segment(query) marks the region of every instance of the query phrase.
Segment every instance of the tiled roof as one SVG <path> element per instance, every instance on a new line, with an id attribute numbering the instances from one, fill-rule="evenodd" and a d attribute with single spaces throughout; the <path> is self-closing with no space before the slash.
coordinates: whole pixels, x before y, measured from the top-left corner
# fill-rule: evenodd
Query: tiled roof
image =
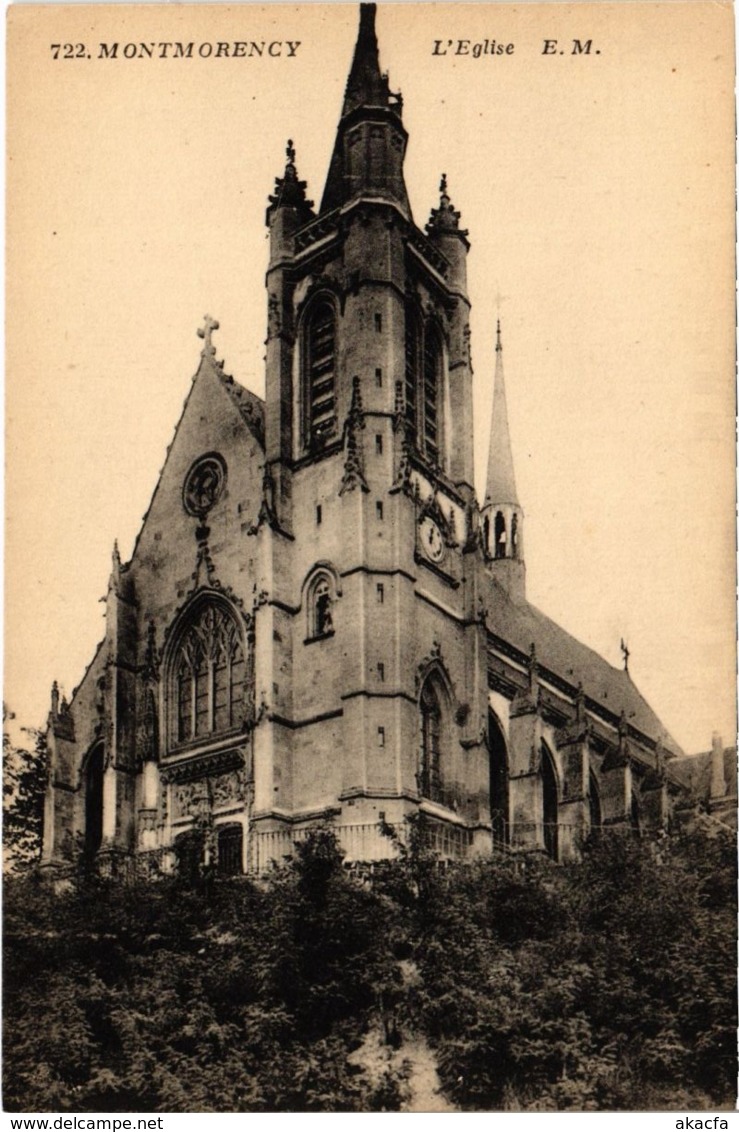
<path id="1" fill-rule="evenodd" d="M 498 583 L 494 582 L 496 600 L 490 615 L 490 628 L 494 634 L 527 656 L 534 644 L 538 664 L 563 680 L 575 690 L 581 681 L 586 698 L 597 703 L 616 722 L 624 710 L 628 724 L 654 741 L 660 738 L 665 751 L 682 756 L 682 750 L 669 734 L 633 682 L 628 672 L 614 667 L 593 650 L 579 641 L 528 602 L 514 604 Z"/>

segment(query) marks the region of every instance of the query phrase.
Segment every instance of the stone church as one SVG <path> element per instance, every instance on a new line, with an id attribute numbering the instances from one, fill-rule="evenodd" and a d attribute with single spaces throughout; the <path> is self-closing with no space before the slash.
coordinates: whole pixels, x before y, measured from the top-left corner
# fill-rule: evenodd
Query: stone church
<path id="1" fill-rule="evenodd" d="M 397 845 L 383 833 L 387 822 L 402 838 L 410 817 L 421 813 L 439 854 L 457 858 L 500 851 L 540 851 L 561 862 L 572 858 L 593 828 L 663 828 L 679 785 L 668 766 L 680 752 L 631 680 L 527 603 L 524 512 L 518 497 L 507 418 L 502 339 L 498 328 L 487 484 L 480 502 L 473 487 L 473 411 L 466 259 L 470 244 L 442 176 L 439 199 L 423 228 L 415 224 L 404 181 L 403 104 L 380 69 L 373 4 L 365 3 L 322 199 L 317 209 L 307 198 L 292 143 L 265 212 L 271 247 L 266 278 L 266 396 L 264 401 L 225 373 L 213 339 L 219 323 L 205 319 L 200 363 L 130 561 L 122 562 L 115 548 L 107 596 L 105 636 L 69 703 L 52 690 L 43 863 L 68 864 L 78 853 L 170 869 L 181 852 L 194 853 L 226 874 L 261 872 L 318 823 L 331 823 L 350 862 L 392 857 Z"/>

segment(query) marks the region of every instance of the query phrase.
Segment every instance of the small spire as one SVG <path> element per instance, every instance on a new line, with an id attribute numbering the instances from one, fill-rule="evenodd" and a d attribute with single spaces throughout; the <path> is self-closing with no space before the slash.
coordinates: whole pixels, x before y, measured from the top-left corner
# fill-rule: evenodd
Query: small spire
<path id="1" fill-rule="evenodd" d="M 204 326 L 197 329 L 197 335 L 204 340 L 203 350 L 201 352 L 202 356 L 215 356 L 215 348 L 212 344 L 212 335 L 213 331 L 218 330 L 220 325 L 218 321 L 207 314 L 204 318 Z"/>
<path id="2" fill-rule="evenodd" d="M 447 177 L 446 173 L 442 173 L 440 183 L 439 189 L 442 200 L 447 194 Z"/>
<path id="3" fill-rule="evenodd" d="M 288 139 L 286 147 L 287 166 L 294 166 L 295 163 L 296 153 L 292 139 Z"/>
<path id="4" fill-rule="evenodd" d="M 51 694 L 51 712 L 52 716 L 58 715 L 59 709 L 59 689 L 57 681 L 55 680 L 52 685 Z"/>
<path id="5" fill-rule="evenodd" d="M 120 570 L 121 562 L 120 554 L 117 539 L 115 539 L 113 548 L 112 557 L 113 566 L 114 570 Z"/>
<path id="6" fill-rule="evenodd" d="M 502 346 L 500 320 L 498 320 L 496 330 L 495 369 L 486 490 L 484 504 L 493 506 L 506 505 L 520 506 L 517 493 L 508 418 L 502 355 Z"/>

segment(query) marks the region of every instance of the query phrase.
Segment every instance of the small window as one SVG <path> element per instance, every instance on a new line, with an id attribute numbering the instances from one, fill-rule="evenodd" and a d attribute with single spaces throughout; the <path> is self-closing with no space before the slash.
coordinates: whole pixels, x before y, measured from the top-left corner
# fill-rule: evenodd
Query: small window
<path id="1" fill-rule="evenodd" d="M 384 517 L 384 513 L 383 504 L 381 501 L 376 501 L 376 515 L 378 520 L 382 521 Z"/>
<path id="2" fill-rule="evenodd" d="M 385 678 L 385 667 L 383 662 L 378 662 L 377 669 L 378 674 L 378 678 L 380 682 L 384 682 Z"/>
<path id="3" fill-rule="evenodd" d="M 502 511 L 497 511 L 495 518 L 495 558 L 503 558 L 507 557 L 507 536 L 505 520 Z"/>
<path id="4" fill-rule="evenodd" d="M 374 319 L 375 327 L 375 332 L 382 332 L 382 317 L 381 313 L 375 313 Z"/>
<path id="5" fill-rule="evenodd" d="M 320 525 L 322 521 L 322 505 L 318 504 L 316 507 L 316 525 Z"/>
<path id="6" fill-rule="evenodd" d="M 380 604 L 384 603 L 384 586 L 382 583 L 378 583 L 376 589 L 377 596 L 377 600 Z"/>
<path id="7" fill-rule="evenodd" d="M 375 369 L 376 387 L 382 387 L 383 383 L 383 375 L 382 368 L 379 367 Z"/>
<path id="8" fill-rule="evenodd" d="M 218 832 L 217 842 L 218 854 L 218 872 L 225 876 L 233 876 L 240 875 L 243 871 L 243 827 L 238 823 L 220 828 Z"/>
<path id="9" fill-rule="evenodd" d="M 308 591 L 308 639 L 312 639 L 330 636 L 334 631 L 334 598 L 333 581 L 327 573 L 321 572 L 314 577 Z"/>
<path id="10" fill-rule="evenodd" d="M 378 727 L 378 746 L 384 749 L 385 745 L 385 728 L 381 726 L 382 727 Z"/>
<path id="11" fill-rule="evenodd" d="M 383 439 L 382 435 L 376 435 L 375 440 L 376 454 L 382 455 L 383 451 Z"/>

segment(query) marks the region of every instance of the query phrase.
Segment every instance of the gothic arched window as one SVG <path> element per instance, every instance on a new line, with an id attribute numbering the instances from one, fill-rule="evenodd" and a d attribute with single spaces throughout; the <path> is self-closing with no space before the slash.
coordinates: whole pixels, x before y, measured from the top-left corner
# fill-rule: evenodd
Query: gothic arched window
<path id="1" fill-rule="evenodd" d="M 88 758 L 84 776 L 85 796 L 85 823 L 84 842 L 85 854 L 89 857 L 95 856 L 102 842 L 103 832 L 103 794 L 104 754 L 102 742 L 93 749 Z"/>
<path id="2" fill-rule="evenodd" d="M 541 749 L 541 774 L 543 798 L 543 835 L 544 847 L 548 855 L 554 860 L 558 860 L 558 791 L 557 780 L 552 757 L 546 745 L 542 742 Z"/>
<path id="3" fill-rule="evenodd" d="M 444 379 L 444 350 L 440 329 L 432 317 L 424 323 L 411 303 L 406 308 L 404 406 L 405 418 L 410 437 L 425 458 L 436 465 L 443 457 L 443 401 Z"/>
<path id="4" fill-rule="evenodd" d="M 308 588 L 308 638 L 313 639 L 332 635 L 334 631 L 334 589 L 333 580 L 327 572 L 322 570 L 314 576 Z"/>
<path id="5" fill-rule="evenodd" d="M 438 462 L 441 448 L 441 406 L 442 384 L 442 349 L 438 333 L 433 327 L 427 326 L 424 338 L 423 369 L 423 446 L 425 454 L 434 463 Z"/>
<path id="6" fill-rule="evenodd" d="M 305 394 L 306 436 L 309 448 L 320 448 L 336 431 L 336 319 L 334 306 L 330 299 L 321 297 L 312 308 L 307 318 L 304 334 L 304 372 Z"/>
<path id="7" fill-rule="evenodd" d="M 418 404 L 419 362 L 421 350 L 419 318 L 411 308 L 407 306 L 406 311 L 405 355 L 405 391 L 404 402 L 405 420 L 411 442 L 416 443 L 418 432 Z"/>
<path id="8" fill-rule="evenodd" d="M 171 714 L 174 743 L 180 744 L 234 730 L 244 723 L 246 679 L 246 660 L 241 631 L 233 614 L 220 604 L 207 603 L 200 606 L 180 636 L 172 658 L 171 695 L 174 701 Z"/>
<path id="9" fill-rule="evenodd" d="M 509 844 L 509 781 L 508 754 L 505 738 L 501 727 L 493 713 L 488 711 L 488 735 L 490 762 L 490 815 L 493 847 L 500 848 Z"/>
<path id="10" fill-rule="evenodd" d="M 420 745 L 418 779 L 418 790 L 421 795 L 430 800 L 442 801 L 442 776 L 443 716 L 441 699 L 434 679 L 428 678 L 422 688 L 420 698 Z"/>
<path id="11" fill-rule="evenodd" d="M 602 824 L 602 815 L 599 791 L 595 777 L 591 769 L 589 776 L 589 786 L 588 797 L 590 826 L 591 834 L 597 832 L 600 828 Z"/>
<path id="12" fill-rule="evenodd" d="M 495 518 L 495 550 L 494 554 L 495 558 L 506 558 L 507 542 L 506 526 L 504 516 L 501 511 L 497 511 Z"/>

